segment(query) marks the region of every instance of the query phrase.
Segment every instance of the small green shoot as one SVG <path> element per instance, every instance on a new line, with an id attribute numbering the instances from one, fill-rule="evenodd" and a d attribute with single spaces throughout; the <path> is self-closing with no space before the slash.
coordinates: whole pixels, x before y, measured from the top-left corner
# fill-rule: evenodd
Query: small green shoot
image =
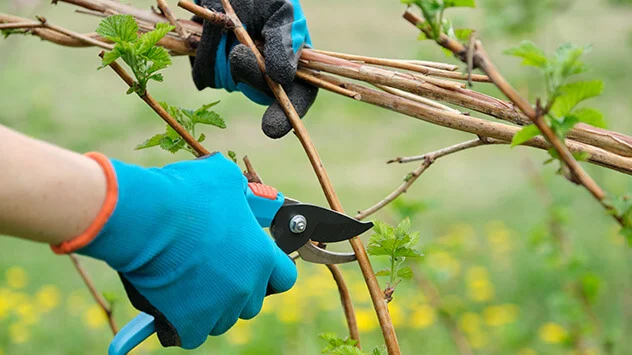
<path id="1" fill-rule="evenodd" d="M 605 201 L 605 204 L 611 207 L 611 214 L 615 216 L 622 221 L 623 226 L 620 232 L 627 240 L 628 244 L 632 246 L 632 200 L 626 195 L 622 196 L 610 197 Z"/>
<path id="2" fill-rule="evenodd" d="M 585 107 L 577 107 L 584 101 L 601 95 L 603 91 L 603 82 L 599 80 L 568 82 L 571 78 L 586 71 L 587 67 L 581 60 L 582 56 L 589 51 L 591 47 L 583 46 L 578 47 L 567 43 L 558 47 L 553 56 L 547 57 L 543 50 L 533 43 L 525 40 L 518 46 L 505 51 L 505 53 L 522 59 L 522 65 L 536 68 L 542 75 L 545 82 L 547 96 L 543 111 L 545 120 L 560 140 L 564 141 L 569 131 L 578 123 L 582 122 L 597 127 L 605 128 L 606 124 L 604 117 L 598 110 Z M 512 147 L 520 145 L 541 134 L 540 130 L 532 124 L 521 129 L 514 137 L 511 144 Z M 590 158 L 585 154 L 574 154 L 576 159 L 580 161 Z M 560 159 L 554 150 L 548 151 L 554 160 Z"/>
<path id="3" fill-rule="evenodd" d="M 419 232 L 410 232 L 411 222 L 408 217 L 401 221 L 397 227 L 393 227 L 379 221 L 375 221 L 374 234 L 370 237 L 367 249 L 368 254 L 374 256 L 388 256 L 390 260 L 390 267 L 377 272 L 375 276 L 381 276 L 388 277 L 389 279 L 385 293 L 390 296 L 402 279 L 411 279 L 413 275 L 412 268 L 402 265 L 408 257 L 419 257 L 423 255 L 414 248 L 419 243 Z"/>
<path id="4" fill-rule="evenodd" d="M 445 34 L 449 37 L 458 40 L 463 41 L 467 40 L 472 32 L 470 29 L 454 29 L 452 22 L 448 20 L 444 17 L 445 10 L 449 8 L 462 7 L 467 7 L 476 8 L 475 0 L 401 0 L 402 3 L 409 5 L 415 5 L 420 9 L 426 22 L 421 26 L 428 26 L 429 31 L 424 31 L 432 34 L 431 40 L 439 40 L 441 34 Z M 428 35 L 422 34 L 419 39 L 428 39 Z"/>
<path id="5" fill-rule="evenodd" d="M 196 110 L 185 109 L 170 105 L 164 102 L 160 103 L 163 108 L 179 123 L 191 134 L 196 137 L 196 125 L 201 124 L 214 126 L 222 129 L 226 128 L 226 124 L 221 116 L 215 112 L 208 110 L 220 102 L 219 101 L 203 106 Z M 193 150 L 175 130 L 167 125 L 165 133 L 160 133 L 153 136 L 134 148 L 137 150 L 158 146 L 167 151 L 175 153 L 183 149 L 194 154 Z M 198 142 L 203 142 L 206 138 L 205 134 L 200 134 L 197 138 Z"/>
<path id="6" fill-rule="evenodd" d="M 115 43 L 114 49 L 104 55 L 100 69 L 120 58 L 129 66 L 137 80 L 127 93 L 130 94 L 134 92 L 141 96 L 145 94 L 148 81 L 152 80 L 162 82 L 164 77 L 159 72 L 172 64 L 171 57 L 166 49 L 155 45 L 175 27 L 165 23 L 158 23 L 153 31 L 138 35 L 139 28 L 134 18 L 130 15 L 114 15 L 102 20 L 95 32 L 101 36 Z"/>

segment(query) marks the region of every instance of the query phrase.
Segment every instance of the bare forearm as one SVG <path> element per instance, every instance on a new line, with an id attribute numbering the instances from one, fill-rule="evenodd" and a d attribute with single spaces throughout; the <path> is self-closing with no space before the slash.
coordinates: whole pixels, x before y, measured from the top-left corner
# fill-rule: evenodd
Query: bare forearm
<path id="1" fill-rule="evenodd" d="M 98 213 L 104 201 L 106 190 L 105 178 L 99 165 L 91 159 L 78 154 L 41 141 L 30 138 L 0 125 L 0 234 L 8 235 L 53 244 L 57 244 L 73 238 L 86 230 Z"/>

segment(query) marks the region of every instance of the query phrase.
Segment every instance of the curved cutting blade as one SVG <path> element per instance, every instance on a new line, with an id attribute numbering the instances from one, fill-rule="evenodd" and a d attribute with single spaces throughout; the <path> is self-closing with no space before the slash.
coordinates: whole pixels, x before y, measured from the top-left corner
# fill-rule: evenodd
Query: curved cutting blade
<path id="1" fill-rule="evenodd" d="M 365 232 L 373 227 L 373 222 L 362 222 L 337 212 L 322 207 L 306 204 L 293 204 L 284 206 L 278 211 L 270 227 L 271 233 L 275 239 L 277 244 L 282 250 L 288 254 L 299 249 L 303 246 L 310 240 L 326 243 L 338 242 L 350 239 Z M 301 233 L 293 233 L 290 229 L 290 220 L 297 215 L 301 215 L 305 218 L 307 222 L 305 231 Z"/>
<path id="2" fill-rule="evenodd" d="M 354 253 L 341 253 L 329 251 L 320 248 L 314 245 L 310 242 L 307 242 L 305 245 L 298 249 L 298 252 L 301 258 L 305 261 L 318 264 L 339 264 L 351 262 L 356 260 L 356 257 Z"/>

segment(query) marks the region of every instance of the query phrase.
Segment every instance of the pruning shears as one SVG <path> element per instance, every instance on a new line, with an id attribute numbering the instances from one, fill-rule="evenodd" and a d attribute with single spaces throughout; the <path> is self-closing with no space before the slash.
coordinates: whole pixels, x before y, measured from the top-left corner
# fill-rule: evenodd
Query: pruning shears
<path id="1" fill-rule="evenodd" d="M 250 207 L 255 217 L 262 228 L 268 228 L 278 247 L 288 255 L 295 252 L 305 261 L 318 264 L 338 264 L 356 261 L 355 253 L 339 253 L 326 250 L 316 246 L 312 242 L 330 243 L 348 240 L 374 227 L 372 222 L 362 222 L 350 217 L 323 207 L 307 204 L 286 197 L 274 188 L 263 184 L 249 183 L 246 192 L 246 196 Z M 126 354 L 141 343 L 155 332 L 154 317 L 142 312 L 118 332 L 110 344 L 108 351 L 108 355 L 122 355 Z"/>

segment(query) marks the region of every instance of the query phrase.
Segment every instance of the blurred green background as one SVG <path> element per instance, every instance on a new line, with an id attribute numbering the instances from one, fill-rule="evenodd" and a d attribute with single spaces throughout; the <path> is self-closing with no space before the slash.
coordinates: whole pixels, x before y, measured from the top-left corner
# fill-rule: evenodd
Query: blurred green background
<path id="1" fill-rule="evenodd" d="M 630 251 L 612 221 L 584 190 L 556 175 L 553 165 L 541 166 L 547 155 L 541 151 L 492 145 L 439 160 L 395 205 L 382 211 L 375 217 L 393 224 L 408 215 L 421 233 L 421 248 L 426 256 L 412 263 L 418 277 L 399 286 L 390 307 L 404 354 L 443 354 L 458 353 L 445 322 L 453 322 L 477 354 L 632 354 L 632 289 Z M 191 158 L 184 152 L 173 155 L 157 149 L 134 151 L 132 147 L 164 128 L 158 117 L 136 96 L 126 96 L 124 84 L 109 70 L 98 71 L 97 49 L 66 49 L 32 38 L 14 36 L 0 42 L 0 124 L 79 152 L 96 150 L 133 163 L 150 166 Z M 452 10 L 447 15 L 459 25 L 475 28 L 504 74 L 524 93 L 535 99 L 541 87 L 540 79 L 514 59 L 502 56 L 502 50 L 528 38 L 550 51 L 565 41 L 594 46 L 587 60 L 593 70 L 584 76 L 605 80 L 605 95 L 590 104 L 603 110 L 612 129 L 632 134 L 630 90 L 632 46 L 629 1 L 478 0 L 478 9 Z M 47 246 L 4 237 L 0 239 L 0 354 L 103 354 L 112 335 L 67 257 L 54 256 Z M 388 158 L 423 154 L 473 137 L 323 92 L 305 121 L 347 211 L 354 212 L 374 204 L 400 184 L 404 176 L 417 165 L 385 165 Z M 210 339 L 199 350 L 160 349 L 155 339 L 144 344 L 136 354 L 317 354 L 325 344 L 316 335 L 330 331 L 347 334 L 336 289 L 326 269 L 299 262 L 300 281 L 290 293 L 268 298 L 262 315 L 251 321 L 241 322 L 224 336 Z M 227 120 L 227 130 L 205 129 L 207 148 L 249 156 L 263 179 L 292 197 L 320 205 L 327 205 L 304 152 L 293 135 L 278 141 L 269 140 L 260 132 L 259 118 L 264 110 L 239 95 L 209 90 L 198 92 L 191 83 L 188 60 L 179 57 L 165 73 L 165 84 L 152 84 L 152 96 L 188 108 L 221 99 L 217 109 Z M 416 41 L 418 32 L 400 17 L 406 7 L 397 1 L 302 0 L 316 47 L 323 49 L 383 57 L 457 62 L 444 56 L 434 43 Z M 0 3 L 0 11 L 26 16 L 45 15 L 51 22 L 79 31 L 93 31 L 99 20 L 73 13 L 74 6 L 35 0 L 10 0 Z M 383 342 L 358 266 L 354 264 L 342 267 L 353 294 L 364 347 L 369 349 Z M 100 262 L 83 260 L 100 290 L 119 294 L 123 299 L 116 304 L 116 319 L 120 326 L 134 316 L 115 273 Z M 618 194 L 632 190 L 630 177 L 588 165 L 587 169 L 606 190 Z M 433 304 L 419 288 L 420 279 L 431 283 L 441 293 L 440 305 Z M 474 88 L 497 95 L 491 87 L 478 83 Z M 557 240 L 567 240 L 567 252 L 560 251 Z M 152 1 L 133 1 L 138 7 L 148 7 Z M 374 258 L 376 270 L 385 261 Z"/>

